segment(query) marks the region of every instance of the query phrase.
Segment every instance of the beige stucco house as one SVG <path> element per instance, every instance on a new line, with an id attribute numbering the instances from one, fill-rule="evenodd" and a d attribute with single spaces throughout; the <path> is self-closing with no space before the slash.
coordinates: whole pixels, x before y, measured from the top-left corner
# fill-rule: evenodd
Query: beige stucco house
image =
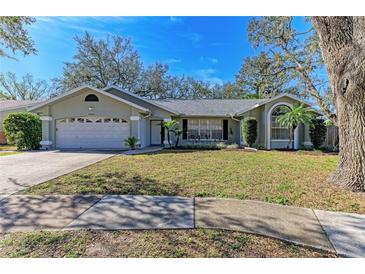
<path id="1" fill-rule="evenodd" d="M 268 149 L 286 148 L 289 141 L 289 130 L 279 125 L 276 121 L 276 117 L 296 103 L 306 103 L 289 94 L 282 94 L 270 99 L 213 99 L 179 100 L 174 99 L 160 100 L 149 100 L 123 90 L 115 86 L 100 89 L 89 86 L 82 86 L 54 98 L 41 102 L 28 102 L 21 105 L 23 101 L 18 101 L 20 105 L 14 103 L 13 107 L 2 108 L 0 103 L 0 123 L 9 112 L 29 111 L 40 115 L 42 122 L 42 139 L 41 144 L 43 149 L 125 149 L 123 140 L 130 136 L 139 138 L 140 148 L 152 145 L 163 145 L 167 143 L 167 134 L 161 125 L 161 121 L 178 120 L 178 126 L 183 130 L 180 144 L 195 142 L 222 142 L 244 144 L 241 127 L 245 117 L 254 117 L 258 122 L 258 138 L 255 146 Z M 311 145 L 308 126 L 300 125 L 295 132 L 294 142 L 295 148 Z"/>

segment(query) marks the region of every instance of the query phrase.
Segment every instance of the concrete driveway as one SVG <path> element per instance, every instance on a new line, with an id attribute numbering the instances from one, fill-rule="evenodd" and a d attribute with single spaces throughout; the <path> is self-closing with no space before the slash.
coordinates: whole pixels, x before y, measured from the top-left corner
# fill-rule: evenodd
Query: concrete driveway
<path id="1" fill-rule="evenodd" d="M 26 152 L 19 154 L 1 157 L 0 158 L 0 196 L 8 195 L 19 191 L 27 187 L 42 183 L 49 180 L 68 173 L 113 156 L 119 152 L 80 151 L 41 151 L 39 152 Z"/>

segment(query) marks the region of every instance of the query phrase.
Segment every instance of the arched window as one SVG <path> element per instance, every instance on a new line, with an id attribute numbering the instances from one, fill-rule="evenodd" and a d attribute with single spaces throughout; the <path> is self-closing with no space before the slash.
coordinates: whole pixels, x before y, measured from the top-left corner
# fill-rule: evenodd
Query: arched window
<path id="1" fill-rule="evenodd" d="M 98 102 L 99 100 L 97 96 L 93 94 L 90 94 L 85 97 L 85 102 Z"/>
<path id="2" fill-rule="evenodd" d="M 275 108 L 272 112 L 271 117 L 271 139 L 274 140 L 289 140 L 290 138 L 290 129 L 279 124 L 277 120 L 281 115 L 286 113 L 290 111 L 289 107 L 284 105 L 280 105 Z"/>

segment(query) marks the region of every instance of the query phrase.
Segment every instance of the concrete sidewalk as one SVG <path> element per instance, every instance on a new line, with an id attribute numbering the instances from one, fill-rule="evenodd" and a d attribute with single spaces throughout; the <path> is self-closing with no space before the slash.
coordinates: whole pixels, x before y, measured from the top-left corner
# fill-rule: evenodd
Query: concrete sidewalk
<path id="1" fill-rule="evenodd" d="M 189 229 L 198 227 L 234 230 L 257 234 L 276 238 L 290 242 L 331 251 L 343 256 L 354 257 L 365 257 L 365 215 L 332 212 L 271 204 L 257 201 L 228 199 L 202 198 L 192 198 L 168 196 L 118 195 L 79 195 L 75 196 L 69 195 L 29 196 L 13 195 L 0 200 L 0 233 L 23 231 L 46 230 L 69 230 L 84 229 L 107 230 L 136 229 Z"/>

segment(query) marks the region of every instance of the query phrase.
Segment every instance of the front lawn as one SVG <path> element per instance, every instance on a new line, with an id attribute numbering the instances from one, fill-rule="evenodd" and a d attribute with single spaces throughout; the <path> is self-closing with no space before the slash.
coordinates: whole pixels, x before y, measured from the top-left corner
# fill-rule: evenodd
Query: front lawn
<path id="1" fill-rule="evenodd" d="M 122 231 L 109 232 L 103 231 L 80 231 L 58 232 L 42 232 L 20 233 L 0 234 L 0 257 L 117 257 L 198 257 L 337 257 L 335 254 L 283 242 L 279 240 L 237 232 L 224 231 L 220 230 L 195 229 L 193 230 Z"/>
<path id="2" fill-rule="evenodd" d="M 13 151 L 17 150 L 17 147 L 12 145 L 0 145 L 0 151 Z"/>
<path id="3" fill-rule="evenodd" d="M 319 153 L 301 152 L 288 152 L 270 151 L 248 152 L 239 150 L 229 151 L 165 151 L 159 153 L 147 155 L 125 156 L 116 156 L 48 182 L 26 189 L 21 193 L 32 194 L 88 194 L 92 193 L 105 194 L 131 194 L 224 197 L 243 199 L 253 199 L 288 205 L 350 212 L 365 213 L 365 193 L 354 193 L 327 182 L 328 178 L 335 169 L 338 161 L 338 156 Z"/>
<path id="4" fill-rule="evenodd" d="M 20 153 L 21 152 L 9 151 L 0 151 L 0 157 L 5 156 L 16 154 Z"/>

